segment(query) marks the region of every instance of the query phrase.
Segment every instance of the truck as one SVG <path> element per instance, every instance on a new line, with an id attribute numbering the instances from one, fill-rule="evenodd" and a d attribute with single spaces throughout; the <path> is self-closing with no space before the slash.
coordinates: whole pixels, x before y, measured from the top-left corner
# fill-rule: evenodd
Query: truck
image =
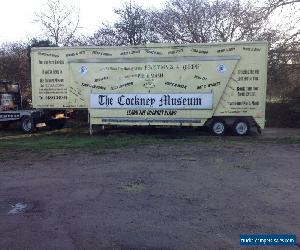
<path id="1" fill-rule="evenodd" d="M 0 80 L 0 123 L 2 127 L 6 127 L 13 123 L 17 121 L 21 121 L 21 127 L 24 132 L 28 132 L 33 130 L 33 120 L 38 120 L 42 114 L 38 111 L 29 109 L 23 109 L 21 95 L 20 84 L 9 81 L 4 80 Z"/>
<path id="2" fill-rule="evenodd" d="M 14 123 L 19 122 L 21 128 L 24 133 L 30 133 L 34 132 L 39 124 L 46 124 L 52 128 L 59 128 L 63 126 L 67 118 L 65 111 L 51 110 L 33 109 L 29 108 L 25 109 L 23 108 L 21 91 L 20 84 L 16 82 L 5 80 L 0 80 L 0 124 L 2 128 L 7 128 L 10 124 Z"/>
<path id="3" fill-rule="evenodd" d="M 88 110 L 91 134 L 95 125 L 106 126 L 110 125 L 125 126 L 185 126 L 196 127 L 207 126 L 214 135 L 223 135 L 229 129 L 238 135 L 247 135 L 253 126 L 259 131 L 265 127 L 265 115 L 268 43 L 264 41 L 242 42 L 195 44 L 148 44 L 137 46 L 94 47 L 61 47 L 33 48 L 31 52 L 32 96 L 33 108 L 44 110 L 53 110 L 84 109 Z"/>

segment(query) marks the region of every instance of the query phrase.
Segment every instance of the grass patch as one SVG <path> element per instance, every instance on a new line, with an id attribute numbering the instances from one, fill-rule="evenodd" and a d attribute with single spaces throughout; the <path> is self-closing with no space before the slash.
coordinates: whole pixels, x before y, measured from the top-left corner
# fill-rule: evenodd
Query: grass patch
<path id="1" fill-rule="evenodd" d="M 11 136 L 20 135 L 23 133 L 20 131 L 6 130 L 0 130 L 0 138 L 2 137 Z"/>
<path id="2" fill-rule="evenodd" d="M 104 134 L 98 134 L 91 136 L 78 130 L 67 129 L 65 130 L 37 133 L 30 136 L 23 136 L 21 133 L 11 132 L 0 133 L 0 137 L 5 136 L 6 138 L 0 140 L 0 147 L 1 151 L 12 150 L 40 152 L 52 149 L 77 149 L 97 152 L 101 152 L 106 149 L 120 148 L 132 146 L 167 144 L 194 143 L 217 144 L 230 145 L 238 143 L 253 143 L 258 144 L 262 143 L 283 144 L 300 144 L 300 137 L 276 138 L 264 138 L 259 136 L 237 137 L 231 136 L 217 137 L 199 133 L 190 129 L 186 132 L 178 130 L 169 132 L 170 131 L 165 131 L 155 130 L 150 133 L 146 131 L 132 132 L 133 131 L 120 132 L 108 131 Z"/>
<path id="3" fill-rule="evenodd" d="M 253 143 L 257 144 L 261 143 L 280 144 L 300 144 L 300 138 L 298 137 L 291 137 L 273 138 L 254 137 L 253 138 L 251 136 L 247 137 L 231 137 L 229 141 L 227 142 L 234 143 Z"/>
<path id="4" fill-rule="evenodd" d="M 122 148 L 123 147 L 141 145 L 156 144 L 177 143 L 182 142 L 193 141 L 197 138 L 189 139 L 172 139 L 160 138 L 156 136 L 150 135 L 134 134 L 120 134 L 102 135 L 98 135 L 90 136 L 86 134 L 76 134 L 78 135 L 70 134 L 54 134 L 46 135 L 34 136 L 16 139 L 2 140 L 0 142 L 0 149 L 15 149 L 19 150 L 40 151 L 51 149 L 76 149 L 93 150 L 98 151 L 102 149 Z"/>

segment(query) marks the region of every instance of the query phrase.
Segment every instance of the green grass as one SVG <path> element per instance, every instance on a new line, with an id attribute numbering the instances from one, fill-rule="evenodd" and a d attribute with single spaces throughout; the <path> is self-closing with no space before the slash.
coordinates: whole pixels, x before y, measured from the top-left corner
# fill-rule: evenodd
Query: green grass
<path id="1" fill-rule="evenodd" d="M 141 131 L 137 132 L 111 132 L 109 131 L 104 134 L 98 134 L 91 136 L 84 132 L 79 130 L 69 129 L 65 129 L 59 131 L 41 132 L 28 136 L 18 132 L 1 132 L 0 135 L 0 149 L 2 152 L 15 150 L 41 152 L 51 149 L 77 149 L 97 152 L 99 153 L 106 149 L 121 148 L 133 146 L 167 144 L 195 143 L 216 144 L 221 144 L 229 146 L 239 143 L 264 143 L 287 144 L 300 144 L 300 138 L 264 138 L 259 136 L 239 137 L 230 136 L 220 137 L 211 136 L 199 133 L 193 130 L 186 132 L 184 132 L 177 130 L 171 132 L 165 131 L 160 132 L 159 130 L 150 133 Z"/>
<path id="2" fill-rule="evenodd" d="M 0 130 L 0 139 L 1 137 L 10 136 L 20 135 L 23 133 L 20 131 L 6 130 Z"/>
<path id="3" fill-rule="evenodd" d="M 116 148 L 120 148 L 129 146 L 140 145 L 154 144 L 177 143 L 183 141 L 189 141 L 191 140 L 179 139 L 173 139 L 159 138 L 156 136 L 151 135 L 135 134 L 129 134 L 121 133 L 117 134 L 95 135 L 91 136 L 86 134 L 71 134 L 55 133 L 53 134 L 33 135 L 29 137 L 15 138 L 11 138 L 0 140 L 0 149 L 16 149 L 20 150 L 41 151 L 51 149 L 76 149 L 95 150 Z"/>
<path id="4" fill-rule="evenodd" d="M 55 149 L 78 149 L 82 148 L 91 149 L 103 148 L 122 147 L 127 146 L 134 141 L 140 142 L 139 138 L 126 137 L 122 136 L 119 137 L 115 136 L 109 136 L 101 137 L 97 136 L 81 135 L 45 135 L 43 136 L 35 136 L 27 138 L 7 140 L 8 141 L 1 141 L 0 149 L 5 149 L 3 148 L 10 149 L 15 148 L 23 150 L 30 150 L 37 151 L 35 150 Z"/>

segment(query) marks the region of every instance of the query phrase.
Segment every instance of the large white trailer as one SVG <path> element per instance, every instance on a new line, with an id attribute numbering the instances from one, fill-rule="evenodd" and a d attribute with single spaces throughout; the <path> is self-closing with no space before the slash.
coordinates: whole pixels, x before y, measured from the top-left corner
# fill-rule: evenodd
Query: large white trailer
<path id="1" fill-rule="evenodd" d="M 38 109 L 88 109 L 91 127 L 95 125 L 127 125 L 184 126 L 209 126 L 214 134 L 223 135 L 227 128 L 232 128 L 235 133 L 241 135 L 247 134 L 251 126 L 256 126 L 259 130 L 265 126 L 265 112 L 268 44 L 264 42 L 240 42 L 233 43 L 192 44 L 185 45 L 163 44 L 153 44 L 130 47 L 93 47 L 33 48 L 31 53 L 32 63 L 32 88 L 33 106 Z"/>

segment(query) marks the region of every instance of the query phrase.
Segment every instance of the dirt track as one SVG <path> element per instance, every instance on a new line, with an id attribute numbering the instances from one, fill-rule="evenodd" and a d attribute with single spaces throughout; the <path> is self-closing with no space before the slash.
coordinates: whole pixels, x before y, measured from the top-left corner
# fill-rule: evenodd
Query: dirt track
<path id="1" fill-rule="evenodd" d="M 233 142 L 229 139 L 219 144 L 211 143 L 185 143 L 181 145 L 151 145 L 138 148 L 132 147 L 126 149 L 110 150 L 104 153 L 61 151 L 63 152 L 32 153 L 16 160 L 11 159 L 0 162 L 0 249 L 232 249 L 239 248 L 239 235 L 251 233 L 264 234 L 296 234 L 300 239 L 300 144 L 245 143 L 241 141 Z M 28 204 L 26 212 L 19 214 L 8 214 L 10 206 L 19 202 Z M 283 133 L 289 134 L 288 130 L 279 131 L 267 130 L 264 136 L 279 136 Z"/>

